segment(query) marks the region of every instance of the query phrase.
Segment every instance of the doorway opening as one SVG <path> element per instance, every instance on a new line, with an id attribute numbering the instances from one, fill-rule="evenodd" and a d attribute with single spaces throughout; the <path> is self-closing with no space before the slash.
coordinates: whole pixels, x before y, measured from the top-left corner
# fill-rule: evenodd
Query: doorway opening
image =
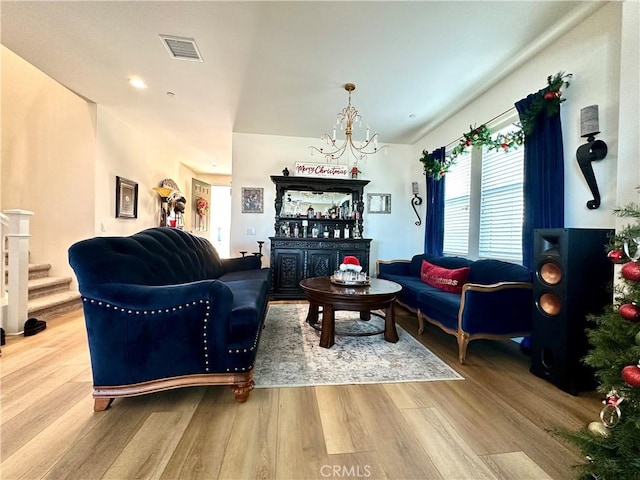
<path id="1" fill-rule="evenodd" d="M 230 258 L 230 237 L 231 215 L 231 186 L 220 186 L 212 185 L 211 188 L 210 229 L 210 240 L 222 258 Z"/>

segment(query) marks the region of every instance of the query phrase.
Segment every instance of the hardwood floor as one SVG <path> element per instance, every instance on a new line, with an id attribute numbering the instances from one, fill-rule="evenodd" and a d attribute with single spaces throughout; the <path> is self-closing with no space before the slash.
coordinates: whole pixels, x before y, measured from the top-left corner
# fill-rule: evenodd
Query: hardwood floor
<path id="1" fill-rule="evenodd" d="M 442 381 L 415 383 L 254 389 L 246 403 L 238 405 L 228 386 L 189 388 L 118 400 L 105 412 L 93 413 L 92 381 L 82 312 L 69 313 L 48 322 L 48 329 L 32 337 L 9 337 L 1 355 L 1 479 L 118 479 L 145 478 L 172 479 L 309 479 L 338 478 L 401 479 L 574 479 L 573 465 L 582 461 L 580 454 L 547 431 L 557 426 L 581 428 L 596 419 L 601 407 L 599 395 L 592 392 L 573 397 L 529 373 L 529 360 L 513 341 L 473 341 L 469 347 L 466 366 L 458 365 L 456 340 L 429 324 L 422 335 L 418 335 L 415 315 L 399 307 L 396 311 L 397 322 L 466 378 L 462 381 Z"/>

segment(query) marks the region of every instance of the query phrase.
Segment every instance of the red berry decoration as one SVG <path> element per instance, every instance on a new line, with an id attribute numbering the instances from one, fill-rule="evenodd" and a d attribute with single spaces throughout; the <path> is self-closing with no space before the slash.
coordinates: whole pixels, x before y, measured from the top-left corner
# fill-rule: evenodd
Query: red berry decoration
<path id="1" fill-rule="evenodd" d="M 632 322 L 636 322 L 640 320 L 640 308 L 633 304 L 625 304 L 620 307 L 618 311 L 621 316 L 625 319 Z"/>
<path id="2" fill-rule="evenodd" d="M 622 276 L 626 279 L 631 281 L 638 282 L 640 281 L 640 263 L 634 261 L 626 263 L 622 268 L 621 271 Z"/>
<path id="3" fill-rule="evenodd" d="M 555 93 L 550 91 L 544 94 L 544 99 L 547 100 L 553 100 L 555 97 Z"/>
<path id="4" fill-rule="evenodd" d="M 615 250 L 611 250 L 607 255 L 610 261 L 615 264 L 622 263 L 622 262 L 624 258 L 624 253 L 621 249 L 617 249 Z"/>
<path id="5" fill-rule="evenodd" d="M 640 388 L 640 367 L 636 365 L 630 365 L 623 368 L 621 373 L 624 380 L 627 384 L 631 386 L 636 388 Z"/>

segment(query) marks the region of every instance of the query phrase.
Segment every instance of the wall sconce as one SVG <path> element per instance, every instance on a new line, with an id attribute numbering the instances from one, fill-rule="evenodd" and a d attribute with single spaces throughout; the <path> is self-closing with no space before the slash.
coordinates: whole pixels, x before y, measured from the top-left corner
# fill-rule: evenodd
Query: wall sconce
<path id="1" fill-rule="evenodd" d="M 418 219 L 415 223 L 416 227 L 421 225 L 421 219 L 416 208 L 416 206 L 417 206 L 421 205 L 423 200 L 422 199 L 418 194 L 419 190 L 418 189 L 418 182 L 412 182 L 412 192 L 414 196 L 411 200 L 411 204 Z"/>
<path id="2" fill-rule="evenodd" d="M 594 198 L 586 203 L 587 209 L 596 209 L 600 206 L 601 200 L 596 180 L 591 163 L 598 160 L 605 158 L 608 150 L 605 142 L 601 140 L 595 140 L 595 136 L 600 133 L 599 126 L 598 109 L 598 105 L 593 105 L 582 108 L 580 114 L 581 124 L 581 137 L 587 137 L 587 143 L 578 147 L 576 155 L 579 166 Z"/>

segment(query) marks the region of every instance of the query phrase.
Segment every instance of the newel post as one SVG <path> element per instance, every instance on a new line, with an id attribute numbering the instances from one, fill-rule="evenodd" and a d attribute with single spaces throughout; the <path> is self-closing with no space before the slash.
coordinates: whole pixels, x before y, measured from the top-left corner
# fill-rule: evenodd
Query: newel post
<path id="1" fill-rule="evenodd" d="M 3 213 L 9 218 L 9 224 L 7 236 L 8 246 L 8 302 L 7 317 L 4 328 L 7 334 L 19 334 L 23 332 L 24 324 L 27 319 L 28 293 L 28 283 L 29 243 L 30 236 L 29 229 L 30 218 L 34 212 L 16 209 L 17 210 L 7 210 Z"/>
<path id="2" fill-rule="evenodd" d="M 6 284 L 6 268 L 5 264 L 6 254 L 6 247 L 5 236 L 8 230 L 9 220 L 7 216 L 0 212 L 0 250 L 1 254 L 0 269 L 0 326 L 4 327 L 5 306 L 7 305 Z"/>

